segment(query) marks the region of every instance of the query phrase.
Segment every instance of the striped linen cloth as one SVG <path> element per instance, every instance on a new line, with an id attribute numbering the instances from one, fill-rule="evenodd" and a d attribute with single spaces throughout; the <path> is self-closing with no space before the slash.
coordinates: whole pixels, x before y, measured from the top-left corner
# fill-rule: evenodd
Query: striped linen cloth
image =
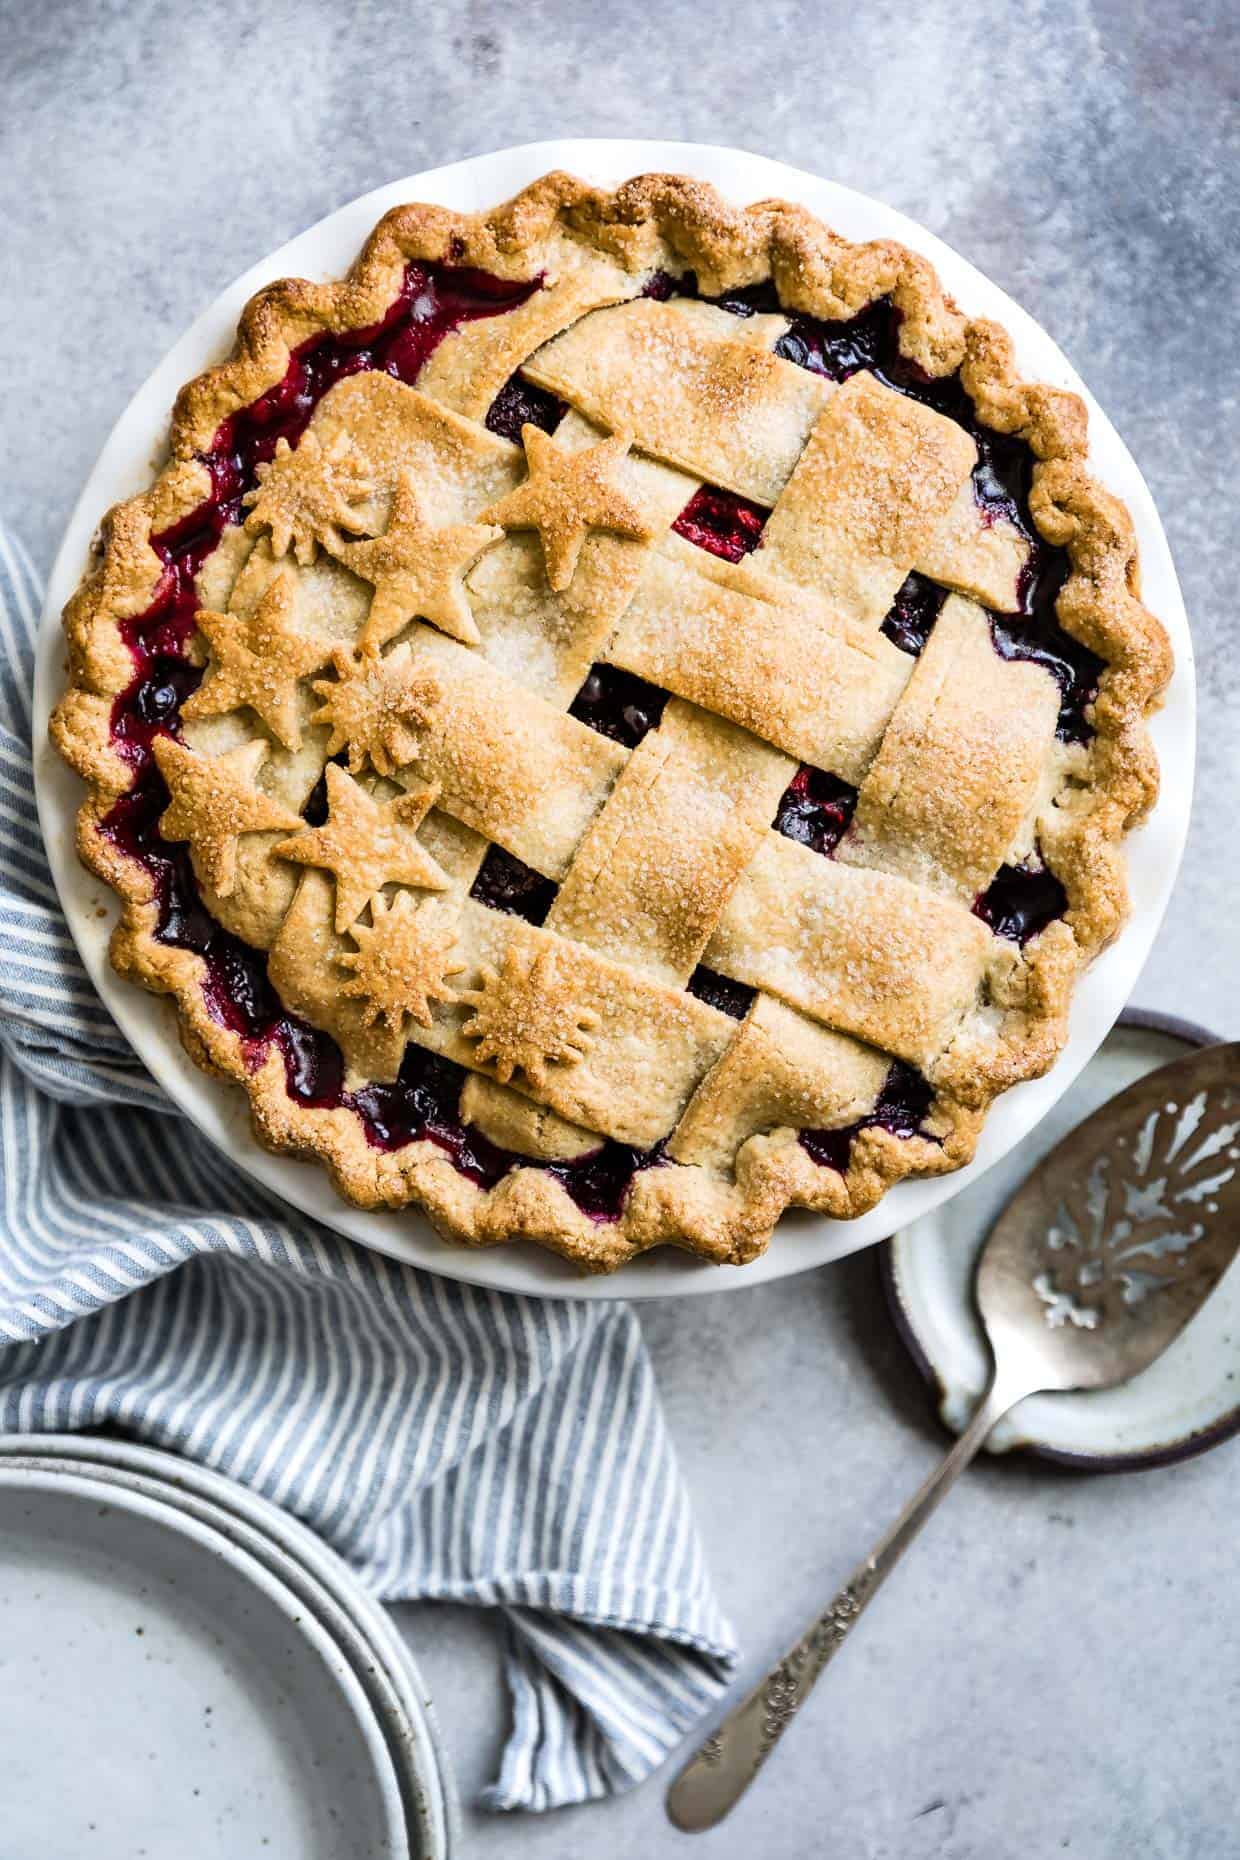
<path id="1" fill-rule="evenodd" d="M 638 1323 L 628 1306 L 502 1296 L 410 1270 L 348 1244 L 272 1199 L 177 1115 L 122 1038 L 87 979 L 60 911 L 41 848 L 32 793 L 30 687 L 40 590 L 22 548 L 0 529 L 0 1150 L 0 1427 L 10 1431 L 110 1427 L 201 1460 L 290 1509 L 335 1546 L 379 1597 L 445 1599 L 495 1608 L 502 1619 L 513 1726 L 487 1806 L 542 1809 L 616 1793 L 648 1775 L 722 1693 L 736 1651 L 710 1586 Z"/>

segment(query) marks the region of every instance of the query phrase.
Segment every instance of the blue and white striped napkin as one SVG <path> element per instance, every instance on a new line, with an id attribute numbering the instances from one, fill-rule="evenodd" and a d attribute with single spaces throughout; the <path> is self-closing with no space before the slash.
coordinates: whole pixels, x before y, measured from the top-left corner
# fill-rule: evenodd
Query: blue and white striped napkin
<path id="1" fill-rule="evenodd" d="M 198 1459 L 292 1510 L 336 1547 L 379 1597 L 448 1599 L 497 1609 L 504 1626 L 513 1726 L 488 1806 L 543 1809 L 618 1792 L 649 1774 L 719 1696 L 735 1657 L 734 1639 L 712 1592 L 637 1321 L 625 1305 L 503 1297 L 404 1268 L 346 1243 L 266 1195 L 176 1114 L 125 1043 L 89 983 L 61 915 L 38 835 L 32 789 L 30 689 L 40 591 L 24 551 L 0 529 L 0 1272 L 0 1429 L 63 1430 L 107 1425 Z"/>

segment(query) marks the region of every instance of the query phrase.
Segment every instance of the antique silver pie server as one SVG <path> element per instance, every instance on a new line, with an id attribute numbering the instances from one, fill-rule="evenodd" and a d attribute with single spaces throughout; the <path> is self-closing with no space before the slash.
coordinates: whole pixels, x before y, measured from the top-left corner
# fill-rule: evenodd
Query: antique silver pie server
<path id="1" fill-rule="evenodd" d="M 945 1459 L 803 1637 L 704 1743 L 667 1792 L 668 1816 L 683 1831 L 700 1831 L 720 1822 L 747 1788 L 885 1578 L 1001 1418 L 1016 1403 L 1035 1392 L 1102 1389 L 1124 1382 L 1149 1366 L 1180 1333 L 1222 1277 L 1240 1243 L 1240 1042 L 1206 1048 L 1140 1079 L 1093 1114 L 1045 1157 L 1001 1212 L 979 1259 L 975 1295 L 993 1355 L 993 1375 L 971 1421 Z"/>

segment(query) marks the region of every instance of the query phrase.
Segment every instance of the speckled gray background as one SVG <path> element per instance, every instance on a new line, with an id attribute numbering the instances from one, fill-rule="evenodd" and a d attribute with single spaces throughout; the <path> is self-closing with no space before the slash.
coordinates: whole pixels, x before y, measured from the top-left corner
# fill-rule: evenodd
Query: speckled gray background
<path id="1" fill-rule="evenodd" d="M 688 0 L 439 5 L 123 0 L 92 4 L 0 2 L 0 378 L 6 387 L 0 506 L 45 567 L 84 475 L 128 396 L 186 323 L 239 271 L 332 208 L 390 177 L 501 145 L 559 134 L 648 135 L 731 142 L 792 161 L 887 199 L 940 233 L 1024 303 L 1060 341 L 1127 438 L 1162 508 L 1197 638 L 1202 700 L 1200 787 L 1184 876 L 1137 999 L 1240 1033 L 1240 944 L 1233 929 L 1240 841 L 1236 644 L 1237 302 L 1240 274 L 1240 6 L 936 0 L 922 6 Z M 1235 1447 L 1174 1470 L 1092 1482 L 1025 1465 L 986 1466 L 972 1474 L 830 1680 L 814 1721 L 732 1822 L 700 1845 L 723 1860 L 1049 1860 L 1235 1860 L 1240 1659 L 1240 1488 Z M 718 1581 L 756 1671 L 888 1519 L 940 1447 L 922 1395 L 878 1305 L 872 1257 L 796 1282 L 646 1311 L 647 1331 Z M 492 1765 L 504 1717 L 487 1627 L 452 1610 L 418 1610 L 412 1622 L 467 1796 Z M 686 1853 L 653 1785 L 618 1803 L 536 1820 L 469 1821 L 465 1852 L 545 1860 Z"/>

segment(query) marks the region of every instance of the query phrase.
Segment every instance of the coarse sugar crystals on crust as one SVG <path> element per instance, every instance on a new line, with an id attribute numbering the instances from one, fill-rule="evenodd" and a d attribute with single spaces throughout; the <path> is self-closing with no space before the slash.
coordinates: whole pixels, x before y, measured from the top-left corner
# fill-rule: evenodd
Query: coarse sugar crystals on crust
<path id="1" fill-rule="evenodd" d="M 121 974 L 171 996 L 188 1051 L 248 1093 L 260 1142 L 317 1158 L 359 1206 L 421 1206 L 447 1238 L 478 1245 L 528 1237 L 595 1271 L 663 1242 L 737 1264 L 764 1250 L 786 1205 L 856 1216 L 905 1175 L 949 1171 L 968 1161 L 992 1098 L 1055 1060 L 1076 975 L 1125 919 L 1123 835 L 1154 804 L 1158 776 L 1144 723 L 1171 671 L 1164 630 L 1142 604 L 1130 514 L 1088 476 L 1085 410 L 1072 394 L 1019 380 L 1005 331 L 959 311 L 923 258 L 891 241 L 852 246 L 787 201 L 736 207 L 686 176 L 644 175 L 610 194 L 554 173 L 487 214 L 409 205 L 384 216 L 343 281 L 273 283 L 246 306 L 233 354 L 177 397 L 168 467 L 104 521 L 97 553 L 65 614 L 70 674 L 51 731 L 88 786 L 77 829 L 82 858 L 121 898 L 112 958 Z"/>

